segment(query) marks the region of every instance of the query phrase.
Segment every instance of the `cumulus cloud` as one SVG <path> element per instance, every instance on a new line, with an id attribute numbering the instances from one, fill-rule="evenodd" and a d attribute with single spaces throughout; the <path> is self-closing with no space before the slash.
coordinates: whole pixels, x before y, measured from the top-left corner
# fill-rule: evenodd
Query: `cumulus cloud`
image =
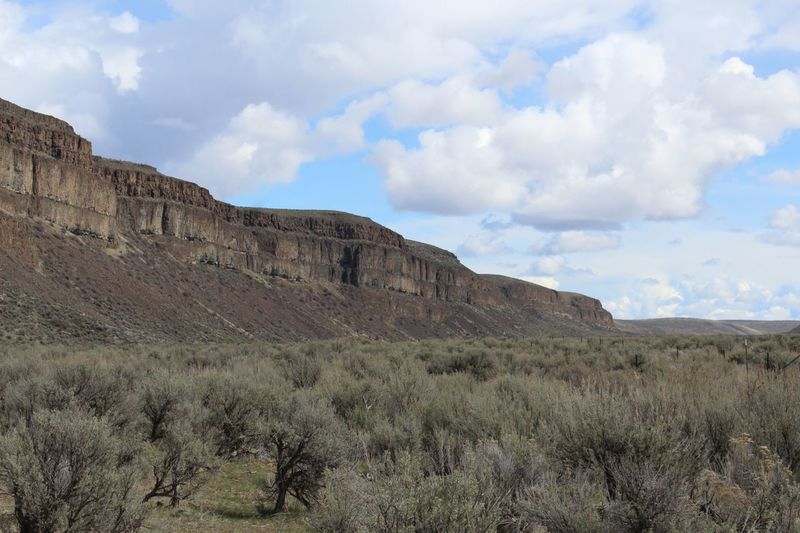
<path id="1" fill-rule="evenodd" d="M 457 76 L 436 84 L 428 84 L 413 80 L 404 81 L 391 88 L 388 93 L 390 102 L 388 116 L 394 125 L 401 128 L 418 127 L 443 126 L 466 123 L 476 125 L 492 125 L 502 113 L 503 105 L 495 88 L 482 89 L 475 86 L 471 78 L 464 76 Z"/>
<path id="2" fill-rule="evenodd" d="M 772 217 L 771 225 L 773 228 L 784 229 L 792 228 L 796 226 L 800 223 L 800 209 L 793 203 L 782 208 L 775 210 Z"/>
<path id="3" fill-rule="evenodd" d="M 68 110 L 62 105 L 45 102 L 39 105 L 35 109 L 37 112 L 61 118 L 69 123 L 80 134 L 92 140 L 99 139 L 103 139 L 107 136 L 107 132 L 104 127 L 94 115 L 87 113 L 73 112 Z"/>
<path id="4" fill-rule="evenodd" d="M 202 145 L 187 162 L 168 166 L 169 171 L 182 176 L 191 176 L 210 186 L 213 191 L 224 196 L 251 189 L 259 184 L 279 183 L 292 181 L 301 165 L 313 158 L 312 134 L 307 123 L 296 116 L 273 108 L 269 103 L 249 105 L 233 118 L 224 132 Z"/>
<path id="5" fill-rule="evenodd" d="M 481 220 L 480 224 L 481 228 L 491 231 L 501 231 L 513 227 L 513 222 L 508 218 L 496 213 L 489 213 Z"/>
<path id="6" fill-rule="evenodd" d="M 631 287 L 631 292 L 605 304 L 616 318 L 652 318 L 678 316 L 691 316 L 715 319 L 752 319 L 775 320 L 788 319 L 800 313 L 800 298 L 795 291 L 788 289 L 776 292 L 765 287 L 745 280 L 722 276 L 701 279 L 689 277 L 680 279 L 658 278 L 646 278 L 637 280 Z"/>
<path id="7" fill-rule="evenodd" d="M 535 261 L 530 267 L 528 273 L 536 275 L 549 275 L 554 276 L 558 274 L 574 277 L 592 277 L 596 275 L 590 268 L 576 268 L 571 266 L 563 256 L 557 255 L 552 255 L 543 257 Z"/>
<path id="8" fill-rule="evenodd" d="M 575 230 L 558 233 L 533 244 L 530 249 L 531 253 L 539 255 L 554 255 L 581 252 L 595 252 L 614 249 L 620 246 L 621 242 L 621 238 L 619 234 L 613 233 L 582 231 Z"/>
<path id="9" fill-rule="evenodd" d="M 772 230 L 762 235 L 762 241 L 772 244 L 783 246 L 796 246 L 800 247 L 800 208 L 796 205 L 790 204 L 774 211 L 771 218 L 770 226 Z"/>
<path id="10" fill-rule="evenodd" d="M 477 78 L 477 84 L 483 86 L 496 87 L 507 93 L 513 92 L 516 88 L 531 84 L 539 75 L 546 65 L 538 59 L 533 51 L 520 48 L 512 48 L 500 62 L 480 72 Z"/>
<path id="11" fill-rule="evenodd" d="M 640 3 L 633 0 L 571 0 L 556 3 L 501 0 L 500 4 L 465 6 L 449 0 L 432 5 L 416 0 L 400 3 L 351 0 L 345 5 L 235 1 L 235 8 L 208 0 L 170 2 L 176 16 L 154 25 L 140 21 L 132 12 L 99 13 L 95 4 L 76 2 L 56 12 L 42 28 L 29 29 L 27 7 L 4 0 L 0 4 L 0 91 L 30 107 L 54 103 L 72 114 L 90 114 L 109 135 L 97 145 L 111 155 L 182 164 L 188 169 L 210 141 L 230 137 L 229 125 L 244 108 L 264 102 L 318 129 L 334 148 L 309 150 L 304 141 L 286 159 L 303 162 L 367 146 L 361 123 L 382 112 L 396 129 L 424 128 L 417 145 L 389 137 L 374 146 L 372 159 L 385 177 L 391 201 L 397 208 L 448 214 L 478 213 L 490 208 L 512 214 L 517 222 L 549 229 L 608 228 L 639 218 L 659 219 L 693 216 L 703 208 L 703 191 L 715 169 L 760 154 L 787 129 L 798 125 L 798 75 L 787 71 L 760 78 L 742 60 L 720 58 L 730 51 L 750 48 L 766 26 L 784 31 L 791 6 L 758 9 L 748 1 L 720 6 L 649 6 L 653 19 L 634 32 L 612 31 L 637 26 L 629 16 Z M 556 41 L 590 43 L 549 67 L 536 57 L 536 47 Z M 543 77 L 546 90 L 537 105 L 509 104 L 504 96 Z M 342 115 L 337 106 L 357 96 L 366 109 Z M 242 157 L 227 158 L 234 176 L 242 169 Z M 272 172 L 281 177 L 290 164 Z M 676 28 L 687 38 L 673 39 Z M 210 173 L 186 178 L 206 180 Z M 136 92 L 136 99 L 118 99 Z"/>
<path id="12" fill-rule="evenodd" d="M 113 82 L 120 93 L 126 93 L 138 89 L 140 76 L 142 71 L 139 62 L 143 54 L 142 50 L 132 47 L 106 49 L 102 57 L 103 71 Z"/>
<path id="13" fill-rule="evenodd" d="M 795 170 L 779 169 L 764 177 L 765 180 L 776 183 L 795 184 L 800 184 L 800 170 Z"/>
<path id="14" fill-rule="evenodd" d="M 565 257 L 556 255 L 554 256 L 549 256 L 538 260 L 532 265 L 531 270 L 536 273 L 544 275 L 554 275 L 560 272 L 566 265 Z"/>
<path id="15" fill-rule="evenodd" d="M 462 257 L 482 257 L 499 255 L 510 250 L 508 246 L 501 237 L 494 233 L 481 233 L 469 236 L 457 249 L 457 254 Z"/>
<path id="16" fill-rule="evenodd" d="M 521 276 L 520 279 L 539 285 L 552 289 L 557 290 L 560 288 L 560 282 L 553 277 L 549 276 Z"/>
<path id="17" fill-rule="evenodd" d="M 634 294 L 626 295 L 605 304 L 609 311 L 617 318 L 654 318 L 675 316 L 684 297 L 678 289 L 671 284 L 669 280 L 652 278 L 641 278 L 634 285 Z"/>
<path id="18" fill-rule="evenodd" d="M 38 94 L 45 94 L 51 102 L 65 95 L 58 95 L 63 86 L 60 82 L 68 81 L 74 89 L 86 84 L 96 93 L 105 89 L 96 83 L 104 78 L 94 76 L 102 72 L 121 93 L 136 90 L 141 72 L 139 61 L 143 54 L 136 40 L 139 24 L 138 19 L 127 12 L 113 18 L 92 13 L 80 5 L 72 10 L 55 10 L 52 21 L 34 30 L 29 30 L 27 25 L 30 14 L 22 5 L 3 1 L 0 5 L 0 68 L 4 82 L 0 82 L 0 88 L 8 97 L 21 94 L 23 102 Z M 43 80 L 48 80 L 49 86 L 36 87 Z"/>
<path id="19" fill-rule="evenodd" d="M 363 122 L 385 106 L 385 95 L 379 94 L 369 99 L 351 103 L 340 114 L 323 118 L 314 125 L 296 114 L 274 108 L 269 102 L 248 105 L 230 121 L 223 131 L 203 144 L 185 161 L 168 163 L 165 168 L 176 175 L 199 180 L 215 193 L 225 197 L 253 190 L 259 186 L 293 181 L 301 165 L 314 160 L 357 151 L 365 146 Z"/>
<path id="20" fill-rule="evenodd" d="M 110 19 L 109 24 L 114 31 L 124 34 L 131 34 L 139 31 L 139 19 L 127 11 L 120 15 Z"/>
<path id="21" fill-rule="evenodd" d="M 800 126 L 800 75 L 786 70 L 762 79 L 754 74 L 752 67 L 735 57 L 725 61 L 696 83 L 691 94 L 672 94 L 662 46 L 635 35 L 612 35 L 555 64 L 547 78 L 555 105 L 543 108 L 531 107 L 505 112 L 491 127 L 467 125 L 422 132 L 419 147 L 406 148 L 396 143 L 378 146 L 376 162 L 386 176 L 391 199 L 398 208 L 427 211 L 466 213 L 500 208 L 513 213 L 516 221 L 548 229 L 608 227 L 634 219 L 670 219 L 694 216 L 702 210 L 704 191 L 715 170 L 765 153 L 768 144 L 777 141 L 785 130 Z M 445 196 L 447 190 L 461 190 L 460 195 Z"/>

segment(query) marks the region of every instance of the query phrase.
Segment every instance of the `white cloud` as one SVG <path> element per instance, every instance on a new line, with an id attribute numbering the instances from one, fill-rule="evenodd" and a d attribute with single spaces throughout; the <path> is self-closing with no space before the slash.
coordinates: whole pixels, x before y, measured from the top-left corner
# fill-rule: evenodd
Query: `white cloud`
<path id="1" fill-rule="evenodd" d="M 634 285 L 635 294 L 624 295 L 617 299 L 607 303 L 606 308 L 617 318 L 655 318 L 675 316 L 684 298 L 680 291 L 666 279 L 644 278 L 636 281 Z"/>
<path id="2" fill-rule="evenodd" d="M 789 17 L 786 23 L 781 26 L 774 34 L 768 36 L 763 44 L 764 48 L 775 48 L 788 50 L 796 52 L 800 50 L 800 20 L 793 20 Z"/>
<path id="3" fill-rule="evenodd" d="M 142 50 L 132 47 L 123 47 L 125 48 L 108 49 L 102 55 L 103 71 L 114 83 L 120 93 L 124 93 L 137 90 L 139 86 L 139 81 L 142 71 L 139 62 L 143 54 Z"/>
<path id="4" fill-rule="evenodd" d="M 766 176 L 764 179 L 771 182 L 791 184 L 800 184 L 800 170 L 793 170 L 779 169 Z"/>
<path id="5" fill-rule="evenodd" d="M 133 30 L 134 20 L 128 16 L 110 17 L 93 12 L 90 6 L 80 3 L 56 6 L 48 10 L 46 22 L 42 25 L 36 17 L 42 15 L 36 6 L 0 1 L 0 96 L 29 108 L 59 110 L 59 116 L 76 122 L 75 126 L 85 135 L 98 135 L 92 140 L 101 145 L 111 141 L 123 130 L 117 116 L 115 124 L 107 122 L 117 104 L 118 95 L 136 91 L 142 72 L 140 61 L 144 52 L 137 46 L 139 37 Z"/>
<path id="6" fill-rule="evenodd" d="M 480 212 L 489 207 L 502 209 L 511 207 L 527 192 L 520 180 L 491 180 L 486 177 L 494 175 L 503 155 L 492 146 L 493 129 L 489 128 L 458 127 L 451 129 L 447 133 L 429 130 L 419 135 L 420 149 L 409 151 L 398 141 L 384 140 L 376 145 L 371 159 L 388 178 L 386 186 L 392 201 L 398 208 L 448 214 L 463 214 Z"/>
<path id="7" fill-rule="evenodd" d="M 503 105 L 495 89 L 480 89 L 474 86 L 471 78 L 464 76 L 456 76 L 436 85 L 427 84 L 412 80 L 401 82 L 390 89 L 388 94 L 391 102 L 388 111 L 388 116 L 394 125 L 401 128 L 418 127 L 443 126 L 456 124 L 489 125 L 497 121 L 502 112 Z"/>
<path id="8" fill-rule="evenodd" d="M 537 275 L 548 275 L 552 276 L 559 274 L 562 276 L 568 276 L 572 278 L 591 278 L 596 276 L 595 272 L 588 268 L 576 268 L 570 265 L 564 257 L 559 255 L 549 255 L 536 260 L 531 265 L 527 273 Z"/>
<path id="9" fill-rule="evenodd" d="M 385 94 L 379 93 L 363 100 L 354 102 L 347 106 L 343 113 L 321 119 L 316 126 L 317 141 L 321 146 L 319 151 L 320 155 L 357 151 L 366 146 L 366 141 L 364 136 L 363 123 L 377 113 L 384 110 L 388 100 Z"/>
<path id="10" fill-rule="evenodd" d="M 544 65 L 536 56 L 533 51 L 519 48 L 512 48 L 500 62 L 486 69 L 478 75 L 477 82 L 479 86 L 497 87 L 508 93 L 519 87 L 531 84 L 543 69 Z"/>
<path id="11" fill-rule="evenodd" d="M 532 265 L 532 271 L 545 275 L 554 275 L 560 272 L 566 265 L 566 261 L 563 256 L 556 255 L 544 257 L 538 260 Z"/>
<path id="12" fill-rule="evenodd" d="M 796 226 L 800 225 L 800 210 L 795 204 L 790 204 L 782 208 L 775 210 L 772 217 L 771 225 L 773 228 L 784 229 L 792 228 Z"/>
<path id="13" fill-rule="evenodd" d="M 248 105 L 230 121 L 223 131 L 200 146 L 186 161 L 169 163 L 166 170 L 185 179 L 198 179 L 216 194 L 226 197 L 255 189 L 259 186 L 293 181 L 302 165 L 315 159 L 353 152 L 365 147 L 362 123 L 385 105 L 385 98 L 380 94 L 373 98 L 351 104 L 340 114 L 322 119 L 313 127 L 303 118 L 285 111 L 276 109 L 268 102 Z"/>
<path id="14" fill-rule="evenodd" d="M 610 35 L 556 64 L 548 73 L 548 84 L 555 104 L 545 108 L 531 107 L 503 112 L 492 126 L 463 125 L 420 133 L 418 148 L 406 148 L 398 144 L 377 146 L 375 162 L 386 176 L 391 200 L 397 208 L 445 213 L 465 213 L 496 209 L 512 212 L 517 222 L 548 228 L 609 227 L 629 220 L 682 218 L 697 215 L 703 207 L 703 194 L 715 170 L 765 153 L 768 144 L 777 141 L 785 130 L 800 126 L 800 75 L 785 70 L 761 79 L 739 58 L 731 58 L 696 81 L 690 94 L 672 91 L 671 76 L 681 66 L 666 64 L 663 47 L 638 35 Z M 443 195 L 443 191 L 460 190 L 460 195 Z"/>
<path id="15" fill-rule="evenodd" d="M 311 142 L 311 133 L 306 122 L 285 112 L 273 108 L 270 104 L 266 102 L 247 106 L 231 121 L 225 131 L 201 146 L 187 162 L 173 166 L 169 170 L 177 175 L 188 178 L 193 177 L 210 186 L 212 191 L 224 196 L 252 188 L 260 184 L 289 182 L 293 180 L 300 166 L 313 158 Z"/>
<path id="16" fill-rule="evenodd" d="M 477 257 L 494 256 L 502 254 L 509 251 L 509 247 L 497 234 L 484 232 L 479 234 L 470 235 L 457 249 L 457 254 L 462 257 Z"/>
<path id="17" fill-rule="evenodd" d="M 118 33 L 127 34 L 137 33 L 139 30 L 139 20 L 129 12 L 126 12 L 116 17 L 111 18 L 109 22 L 111 28 Z"/>
<path id="18" fill-rule="evenodd" d="M 107 133 L 96 117 L 90 114 L 80 113 L 73 113 L 64 108 L 64 106 L 57 104 L 44 103 L 36 107 L 35 111 L 48 115 L 58 117 L 68 122 L 75 130 L 79 135 L 92 140 L 105 138 Z"/>
<path id="19" fill-rule="evenodd" d="M 692 6 L 647 6 L 652 20 L 631 22 L 629 15 L 641 3 L 630 0 L 570 0 L 563 2 L 501 0 L 499 4 L 468 6 L 449 0 L 432 5 L 417 0 L 401 3 L 354 0 L 345 5 L 236 1 L 232 5 L 202 0 L 171 2 L 177 16 L 153 26 L 129 12 L 101 17 L 89 3 L 74 3 L 56 12 L 44 28 L 25 30 L 27 8 L 5 1 L 0 3 L 0 65 L 0 88 L 30 107 L 53 101 L 72 114 L 93 114 L 111 133 L 101 145 L 160 164 L 167 159 L 188 165 L 205 144 L 226 135 L 227 124 L 250 103 L 265 102 L 313 126 L 328 139 L 329 150 L 296 146 L 290 151 L 308 153 L 312 159 L 364 147 L 362 122 L 383 111 L 397 128 L 436 127 L 421 134 L 418 148 L 404 147 L 389 133 L 371 158 L 385 176 L 392 203 L 398 208 L 443 213 L 478 213 L 490 208 L 513 214 L 518 222 L 549 228 L 610 227 L 632 219 L 690 217 L 702 210 L 704 190 L 714 170 L 761 153 L 787 129 L 797 124 L 797 74 L 786 72 L 760 79 L 740 60 L 721 61 L 720 56 L 753 45 L 755 35 L 790 18 L 773 8 L 758 10 L 751 3 Z M 544 73 L 547 90 L 539 106 L 511 108 L 502 96 L 537 79 Z M 548 69 L 536 58 L 536 47 L 556 43 L 590 43 Z M 355 97 L 366 100 L 373 109 L 330 118 L 336 106 Z M 121 113 L 140 121 L 140 128 L 123 128 L 104 121 Z M 107 83 L 120 94 L 139 93 L 135 102 L 119 103 Z M 154 123 L 163 142 L 146 144 Z M 240 170 L 240 160 L 232 157 L 233 172 Z M 192 124 L 191 130 L 172 125 Z"/>
<path id="20" fill-rule="evenodd" d="M 678 316 L 689 316 L 713 319 L 746 319 L 783 320 L 798 316 L 800 312 L 800 298 L 792 291 L 776 292 L 746 280 L 732 278 L 725 275 L 702 279 L 687 277 L 682 279 L 650 278 L 637 280 L 630 288 L 630 292 L 612 301 L 608 302 L 606 306 L 616 318 L 652 318 Z"/>
<path id="21" fill-rule="evenodd" d="M 769 244 L 772 244 L 780 246 L 785 246 L 800 247 L 800 230 L 796 229 L 781 231 L 775 231 L 767 233 L 762 236 L 763 241 Z"/>
<path id="22" fill-rule="evenodd" d="M 551 237 L 542 239 L 531 246 L 530 251 L 535 254 L 542 255 L 554 255 L 581 252 L 593 252 L 609 250 L 619 247 L 621 243 L 621 239 L 620 235 L 614 233 L 579 231 L 567 231 L 552 235 Z"/>
<path id="23" fill-rule="evenodd" d="M 558 280 L 550 276 L 521 276 L 519 279 L 526 281 L 552 289 L 557 290 L 560 288 L 560 284 Z"/>
<path id="24" fill-rule="evenodd" d="M 800 208 L 792 203 L 786 206 L 773 211 L 770 224 L 771 230 L 761 235 L 762 241 L 779 246 L 787 246 L 800 247 Z"/>

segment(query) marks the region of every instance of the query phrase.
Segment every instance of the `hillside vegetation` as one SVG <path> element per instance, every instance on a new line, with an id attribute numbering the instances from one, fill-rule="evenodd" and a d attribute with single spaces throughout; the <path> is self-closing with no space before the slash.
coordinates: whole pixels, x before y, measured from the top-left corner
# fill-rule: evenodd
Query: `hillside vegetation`
<path id="1" fill-rule="evenodd" d="M 798 531 L 800 520 L 800 362 L 790 363 L 800 352 L 798 335 L 753 338 L 715 337 L 486 339 L 397 343 L 342 341 L 307 343 L 100 348 L 0 347 L 0 529 L 21 532 L 240 531 L 404 532 L 553 531 Z"/>

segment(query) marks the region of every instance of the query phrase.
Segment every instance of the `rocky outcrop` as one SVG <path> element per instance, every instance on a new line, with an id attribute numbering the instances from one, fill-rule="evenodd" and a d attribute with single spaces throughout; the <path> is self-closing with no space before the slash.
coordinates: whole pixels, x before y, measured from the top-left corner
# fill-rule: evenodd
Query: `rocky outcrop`
<path id="1" fill-rule="evenodd" d="M 32 266 L 39 264 L 39 250 L 26 247 L 19 220 L 34 221 L 66 230 L 118 257 L 132 247 L 155 246 L 158 251 L 187 265 L 209 265 L 270 279 L 282 279 L 380 291 L 420 299 L 400 311 L 431 316 L 432 302 L 473 306 L 489 309 L 515 308 L 560 316 L 592 326 L 613 327 L 612 317 L 595 298 L 560 292 L 510 278 L 478 275 L 465 267 L 449 252 L 404 239 L 401 235 L 366 218 L 340 212 L 278 210 L 241 208 L 215 200 L 205 188 L 161 174 L 153 167 L 92 156 L 91 143 L 77 135 L 67 123 L 0 101 L 0 208 L 5 214 L 0 249 Z"/>

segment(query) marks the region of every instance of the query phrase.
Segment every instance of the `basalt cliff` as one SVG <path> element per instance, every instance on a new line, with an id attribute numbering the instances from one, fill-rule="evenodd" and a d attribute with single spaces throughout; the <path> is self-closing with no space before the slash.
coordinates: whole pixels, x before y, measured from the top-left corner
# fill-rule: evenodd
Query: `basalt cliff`
<path id="1" fill-rule="evenodd" d="M 613 330 L 612 317 L 595 298 L 557 291 L 511 278 L 476 274 L 459 263 L 452 253 L 410 240 L 368 219 L 344 213 L 241 208 L 217 201 L 203 187 L 163 175 L 151 167 L 93 156 L 91 143 L 77 135 L 66 122 L 0 101 L 0 337 L 8 341 L 225 341 L 241 339 L 303 339 L 355 335 L 392 339 L 481 335 L 580 334 Z"/>

